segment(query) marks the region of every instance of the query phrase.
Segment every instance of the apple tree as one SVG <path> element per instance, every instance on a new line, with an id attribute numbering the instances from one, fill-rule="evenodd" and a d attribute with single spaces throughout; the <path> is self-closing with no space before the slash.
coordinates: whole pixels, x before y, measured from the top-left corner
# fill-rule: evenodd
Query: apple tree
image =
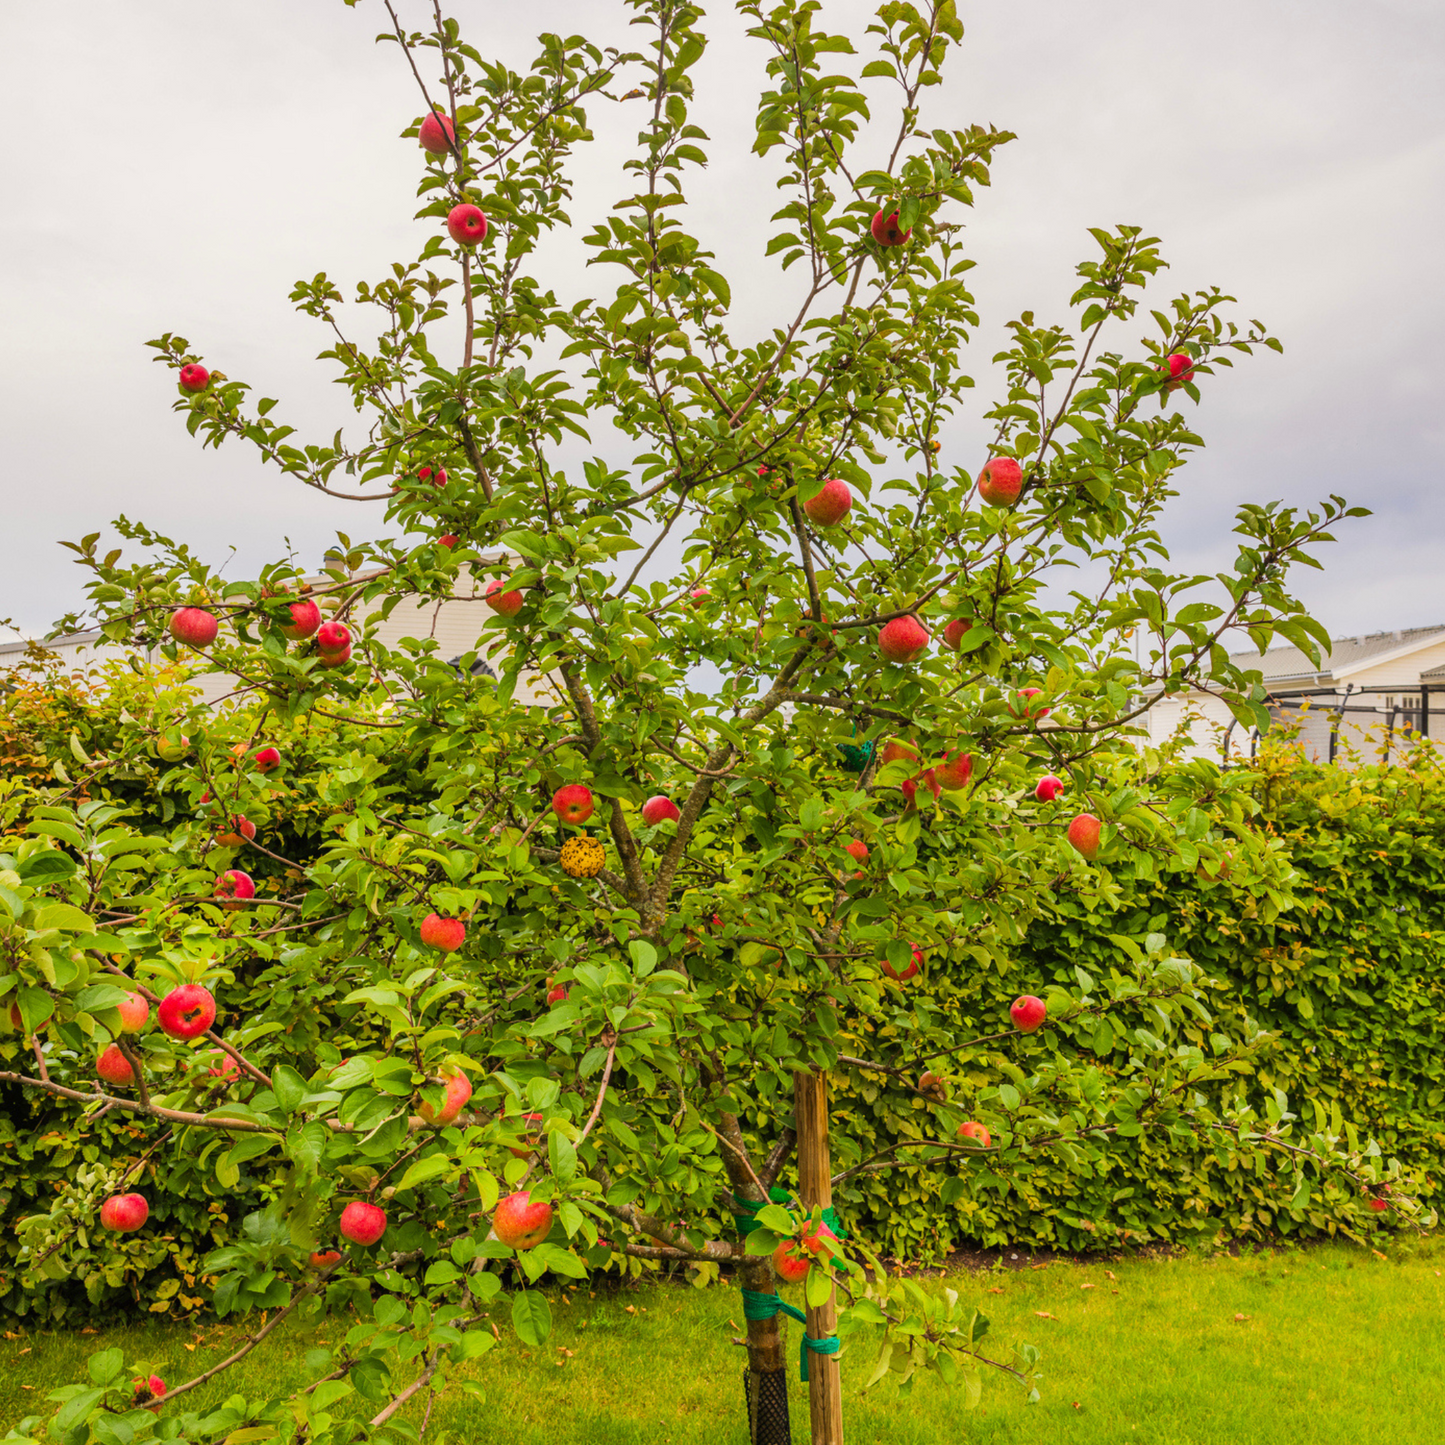
<path id="1" fill-rule="evenodd" d="M 974 1398 L 992 1368 L 1034 1389 L 1039 1351 L 992 1344 L 974 1304 L 894 1278 L 847 1220 L 857 1182 L 890 1171 L 942 1172 L 946 1203 L 977 1173 L 1023 1173 L 1040 1157 L 1087 1176 L 1118 1137 L 1209 1144 L 1246 1165 L 1268 1150 L 1295 1161 L 1295 1194 L 1386 1189 L 1399 1170 L 1330 1123 L 1314 1128 L 1247 1080 L 1270 1037 L 1216 1016 L 1208 977 L 1159 935 L 1119 939 L 1113 968 L 998 1005 L 981 1034 L 948 1005 L 949 980 L 988 978 L 1060 890 L 1106 900 L 1127 879 L 1226 866 L 1264 909 L 1284 906 L 1289 868 L 1263 834 L 1217 827 L 1218 772 L 1152 773 L 1138 764 L 1139 723 L 1151 700 L 1197 686 L 1263 723 L 1263 687 L 1229 660 L 1230 640 L 1328 642 L 1286 586 L 1347 507 L 1244 507 L 1234 568 L 1209 578 L 1173 572 L 1158 520 L 1199 437 L 1193 408 L 1235 358 L 1278 343 L 1215 288 L 1140 307 L 1164 264 L 1159 241 L 1132 225 L 1093 232 L 1067 319 L 1018 318 L 980 363 L 997 399 L 976 409 L 964 358 L 978 328 L 962 222 L 1008 133 L 933 127 L 927 108 L 964 33 L 953 0 L 886 1 L 862 34 L 829 33 L 817 0 L 737 0 L 760 82 L 744 211 L 781 198 L 746 265 L 788 304 L 762 328 L 738 324 L 731 281 L 689 216 L 713 143 L 691 116 L 708 46 L 700 6 L 665 0 L 597 7 L 635 51 L 548 34 L 525 69 L 481 53 L 435 3 L 382 0 L 400 130 L 418 150 L 421 250 L 353 293 L 323 274 L 295 286 L 361 419 L 354 436 L 304 443 L 272 401 L 170 332 L 152 344 L 177 381 L 176 411 L 203 445 L 244 444 L 297 484 L 385 514 L 391 535 L 361 544 L 344 531 L 319 578 L 286 556 L 245 582 L 138 522 L 117 523 L 132 553 L 76 544 L 92 576 L 86 616 L 111 639 L 235 676 L 227 704 L 131 716 L 127 734 L 34 799 L 1 859 L 7 1083 L 131 1117 L 140 1137 L 109 1174 L 74 1185 L 67 1218 L 34 1223 L 51 1267 L 146 1238 L 150 1180 L 168 1159 L 222 1190 L 257 1179 L 263 1201 L 205 1266 L 216 1310 L 262 1321 L 233 1359 L 267 1347 L 284 1320 L 352 1309 L 356 1318 L 303 1391 L 196 1406 L 217 1365 L 156 1401 L 109 1355 L 12 1439 L 415 1439 L 431 1398 L 494 1346 L 496 1319 L 537 1344 L 550 1318 L 539 1280 L 672 1267 L 743 1289 L 752 1438 L 788 1439 L 781 1285 L 800 1280 L 813 1441 L 840 1441 L 838 1342 L 876 1357 L 870 1383 L 932 1370 Z M 573 218 L 572 183 L 605 107 L 638 120 L 614 207 Z M 416 601 L 472 605 L 477 643 L 455 666 L 428 634 L 384 644 L 380 623 Z M 868 1154 L 828 1099 L 841 1085 L 892 1099 L 912 1123 Z M 169 811 L 160 826 L 100 796 L 106 770 L 159 757 Z M 265 820 L 302 803 L 321 824 L 291 857 Z M 989 424 L 985 455 L 951 458 L 944 427 L 972 414 Z M 566 239 L 585 247 L 586 271 L 556 260 Z"/>

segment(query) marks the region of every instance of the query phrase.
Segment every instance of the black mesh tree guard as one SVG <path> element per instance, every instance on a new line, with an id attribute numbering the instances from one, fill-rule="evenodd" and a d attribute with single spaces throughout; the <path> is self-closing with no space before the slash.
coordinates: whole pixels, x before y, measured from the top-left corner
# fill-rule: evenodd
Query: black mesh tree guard
<path id="1" fill-rule="evenodd" d="M 744 1369 L 744 1384 L 750 1430 L 750 1445 L 792 1445 L 788 1409 L 787 1372 L 783 1371 L 772 1373 L 759 1373 L 749 1369 Z"/>

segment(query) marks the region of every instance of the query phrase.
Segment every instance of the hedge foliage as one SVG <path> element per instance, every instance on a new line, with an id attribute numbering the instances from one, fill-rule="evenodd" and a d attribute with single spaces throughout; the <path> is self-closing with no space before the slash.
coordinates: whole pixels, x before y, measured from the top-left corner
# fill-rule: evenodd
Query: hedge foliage
<path id="1" fill-rule="evenodd" d="M 922 1006 L 951 1011 L 985 1035 L 1000 1028 L 999 998 L 1108 977 L 1122 955 L 1161 952 L 1190 958 L 1210 971 L 1218 1016 L 1248 1016 L 1278 1036 L 1230 1086 L 1254 1097 L 1279 1089 L 1305 1118 L 1342 1121 L 1421 1174 L 1431 1203 L 1445 1140 L 1445 1032 L 1440 1023 L 1445 972 L 1445 767 L 1427 746 L 1402 765 L 1344 769 L 1308 763 L 1296 748 L 1270 746 L 1253 765 L 1220 774 L 1209 764 L 1144 753 L 1152 783 L 1202 803 L 1210 826 L 1249 840 L 1251 889 L 1198 870 L 1159 872 L 1143 854 L 1088 897 L 1056 890 L 1048 919 L 1021 927 L 1014 955 L 1004 966 L 982 955 L 976 970 L 930 967 L 905 986 Z M 1008 1177 L 971 1163 L 956 1172 L 896 1168 L 854 1176 L 839 1189 L 838 1205 L 851 1230 L 904 1259 L 933 1259 L 954 1248 L 1012 1242 L 1069 1249 L 1208 1237 L 1316 1236 L 1354 1228 L 1329 1196 L 1301 1201 L 1287 1160 L 1227 1159 L 1144 1130 L 1130 1137 L 1124 1129 L 1103 1147 L 1091 1178 L 1045 1161 Z M 52 1246 L 68 1254 L 142 1132 L 112 1115 L 88 1117 L 79 1105 L 0 1086 L 0 1314 L 56 1322 L 113 1311 L 200 1312 L 210 1301 L 199 1258 L 227 1241 L 267 1195 L 240 1146 L 221 1161 L 225 1140 L 195 1158 L 157 1151 L 146 1188 L 163 1230 L 107 1241 L 77 1275 L 34 1264 Z M 164 758 L 108 772 L 104 795 L 86 784 L 82 759 L 103 753 L 117 710 L 137 704 L 117 671 L 98 692 L 78 682 L 18 680 L 0 711 L 0 746 L 25 763 L 0 783 L 4 830 L 12 840 L 33 823 L 34 784 L 73 780 L 75 797 L 127 809 L 132 823 L 170 829 L 185 812 L 204 813 L 194 779 L 178 794 Z M 345 823 L 358 779 L 409 788 L 416 782 L 373 736 L 351 740 L 313 721 L 278 740 L 297 764 L 261 822 L 281 859 L 309 860 L 328 830 Z M 1013 1037 L 1002 1060 L 1024 1103 L 965 1074 L 962 1091 L 942 1108 L 857 1070 L 836 1075 L 834 1103 L 856 1141 L 947 1138 L 967 1116 L 998 1121 L 1026 1103 L 1044 1057 L 1035 1040 Z M 337 1004 L 350 985 L 337 978 L 290 1009 L 319 1066 L 341 1058 L 335 1043 L 359 1047 L 354 1010 Z M 241 1016 L 295 989 L 283 952 L 261 949 L 227 994 Z M 1085 1063 L 1123 1075 L 1129 1042 L 1105 1024 L 1089 1041 Z M 762 1077 L 748 1113 L 755 1126 L 776 1126 L 770 1079 Z M 199 1061 L 177 1057 L 175 1067 L 193 1070 L 198 1100 L 225 1086 Z M 261 889 L 287 865 L 263 859 L 255 871 Z M 867 1161 L 858 1154 L 834 1159 L 839 1170 Z"/>

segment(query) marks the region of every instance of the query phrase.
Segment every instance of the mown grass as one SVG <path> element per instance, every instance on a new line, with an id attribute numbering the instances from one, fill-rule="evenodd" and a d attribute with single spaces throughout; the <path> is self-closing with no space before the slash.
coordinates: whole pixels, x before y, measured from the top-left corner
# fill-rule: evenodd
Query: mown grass
<path id="1" fill-rule="evenodd" d="M 1003 1376 L 987 1380 L 981 1408 L 967 1413 L 956 1394 L 933 1379 L 921 1380 L 906 1400 L 891 1383 L 859 1396 L 872 1360 L 860 1349 L 844 1357 L 844 1411 L 849 1439 L 861 1445 L 1006 1445 L 1356 1445 L 1375 1438 L 1403 1445 L 1445 1443 L 1445 1248 L 1428 1242 L 1384 1256 L 1344 1245 L 1280 1253 L 1075 1264 L 981 1272 L 948 1282 L 983 1303 L 994 1322 L 990 1343 L 1029 1341 L 1044 1350 L 1043 1402 L 1031 1407 Z M 735 1290 L 650 1286 L 553 1296 L 555 1333 L 543 1350 L 528 1350 L 511 1337 L 501 1310 L 502 1344 L 467 1370 L 487 1392 L 484 1403 L 453 1392 L 436 1403 L 427 1437 L 539 1445 L 746 1445 L 741 1384 L 743 1352 L 728 1342 L 741 1318 Z M 158 1324 L 88 1334 L 43 1332 L 0 1340 L 0 1420 L 7 1424 L 43 1407 L 44 1392 L 77 1377 L 89 1351 L 112 1343 L 176 1383 L 223 1357 L 246 1332 L 237 1325 Z M 303 1379 L 303 1354 L 339 1340 L 347 1321 L 329 1321 L 264 1348 L 206 1388 L 204 1403 L 238 1392 L 254 1397 Z M 806 1390 L 793 1379 L 795 1439 L 806 1440 Z"/>

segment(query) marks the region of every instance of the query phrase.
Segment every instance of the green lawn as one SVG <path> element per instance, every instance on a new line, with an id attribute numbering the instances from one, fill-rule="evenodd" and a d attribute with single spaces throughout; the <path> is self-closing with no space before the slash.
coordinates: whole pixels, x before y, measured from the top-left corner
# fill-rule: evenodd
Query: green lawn
<path id="1" fill-rule="evenodd" d="M 950 1282 L 983 1301 L 994 1322 L 993 1340 L 1033 1342 L 1044 1350 L 1043 1402 L 1030 1407 L 1003 1376 L 987 1381 L 982 1406 L 970 1416 L 958 1396 L 930 1378 L 903 1401 L 891 1383 L 864 1399 L 856 1391 L 870 1361 L 861 1353 L 844 1357 L 844 1407 L 850 1441 L 863 1445 L 947 1445 L 959 1441 L 1016 1445 L 1071 1445 L 1139 1441 L 1154 1445 L 1349 1445 L 1380 1439 L 1399 1445 L 1434 1445 L 1445 1440 L 1445 1248 L 1427 1242 L 1389 1257 L 1345 1246 L 1270 1255 L 1195 1257 L 984 1272 Z M 556 1331 L 546 1350 L 529 1351 L 509 1339 L 470 1369 L 488 1393 L 485 1404 L 455 1396 L 438 1404 L 426 1439 L 445 1427 L 463 1441 L 503 1440 L 520 1445 L 747 1445 L 740 1400 L 743 1352 L 728 1342 L 741 1318 L 736 1291 L 654 1287 L 553 1298 Z M 74 1377 L 86 1352 L 116 1342 L 175 1383 L 222 1357 L 243 1331 L 231 1325 L 159 1325 L 90 1335 L 41 1333 L 0 1341 L 0 1422 L 7 1425 L 40 1406 L 45 1390 Z M 279 1350 L 261 1350 L 209 1387 L 208 1401 L 239 1391 L 256 1396 L 299 1374 L 303 1351 L 334 1341 L 343 1330 L 335 1324 L 286 1337 Z M 799 1445 L 806 1441 L 806 1389 L 794 1381 L 794 1432 Z"/>

